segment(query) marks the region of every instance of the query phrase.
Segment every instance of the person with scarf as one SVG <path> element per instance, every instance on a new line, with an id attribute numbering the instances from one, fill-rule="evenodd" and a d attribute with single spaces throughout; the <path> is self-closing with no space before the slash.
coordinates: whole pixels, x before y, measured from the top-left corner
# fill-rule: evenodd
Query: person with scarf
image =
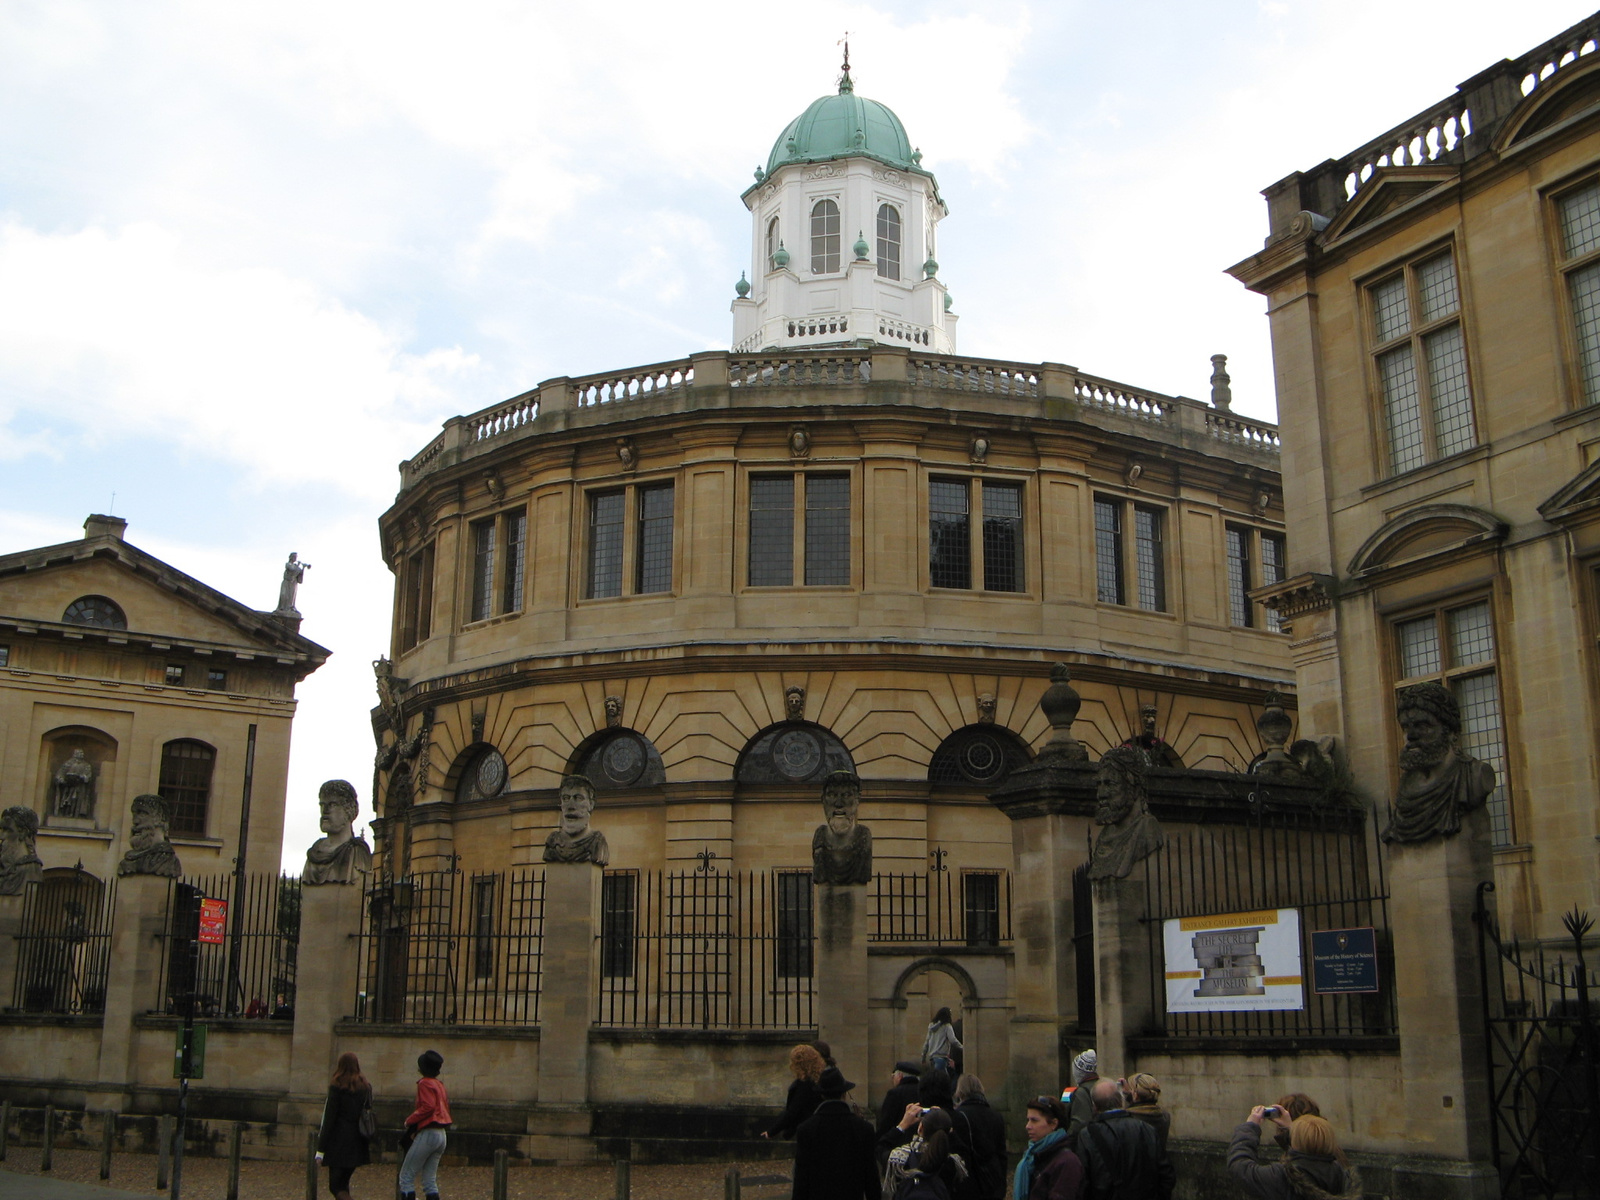
<path id="1" fill-rule="evenodd" d="M 1069 1146 L 1065 1129 L 1066 1111 L 1060 1101 L 1048 1096 L 1040 1096 L 1029 1102 L 1025 1127 L 1029 1144 L 1017 1166 L 1013 1181 L 1013 1200 L 1077 1200 L 1083 1183 L 1083 1168 L 1077 1156 Z"/>
<path id="2" fill-rule="evenodd" d="M 887 1152 L 881 1190 L 882 1200 L 901 1200 L 908 1179 L 919 1170 L 937 1179 L 940 1187 L 951 1193 L 964 1182 L 968 1173 L 967 1165 L 961 1156 L 950 1151 L 951 1115 L 946 1109 L 914 1103 L 907 1106 L 898 1125 L 878 1140 L 878 1153 Z M 936 1162 L 929 1158 L 929 1150 L 936 1135 L 940 1135 L 940 1150 Z"/>
<path id="3" fill-rule="evenodd" d="M 1265 1108 L 1257 1105 L 1242 1124 L 1235 1129 L 1228 1153 L 1227 1168 L 1248 1195 L 1259 1200 L 1356 1200 L 1364 1194 L 1358 1175 L 1348 1165 L 1330 1123 L 1320 1116 L 1306 1115 L 1293 1120 L 1290 1129 L 1290 1148 L 1286 1160 L 1264 1166 L 1257 1160 L 1263 1118 L 1269 1119 Z"/>

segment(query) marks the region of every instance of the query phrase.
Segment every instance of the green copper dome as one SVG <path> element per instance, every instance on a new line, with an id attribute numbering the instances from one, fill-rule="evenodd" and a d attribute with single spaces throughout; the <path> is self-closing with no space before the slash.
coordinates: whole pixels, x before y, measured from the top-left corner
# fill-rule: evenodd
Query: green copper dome
<path id="1" fill-rule="evenodd" d="M 766 172 L 769 176 L 782 165 L 803 162 L 820 162 L 851 156 L 866 156 L 904 170 L 921 169 L 916 165 L 920 155 L 916 154 L 898 117 L 884 104 L 855 95 L 848 75 L 841 81 L 839 93 L 818 98 L 780 134 L 769 157 Z"/>

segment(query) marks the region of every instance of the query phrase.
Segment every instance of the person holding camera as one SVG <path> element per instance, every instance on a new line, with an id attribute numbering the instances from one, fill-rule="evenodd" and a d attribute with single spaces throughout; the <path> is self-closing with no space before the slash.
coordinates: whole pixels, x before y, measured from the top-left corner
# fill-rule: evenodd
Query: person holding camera
<path id="1" fill-rule="evenodd" d="M 1359 1178 L 1347 1163 L 1330 1123 L 1320 1116 L 1308 1114 L 1295 1119 L 1282 1105 L 1254 1106 L 1246 1120 L 1235 1129 L 1228 1153 L 1227 1167 L 1248 1195 L 1259 1200 L 1357 1200 L 1362 1194 Z M 1288 1131 L 1290 1146 L 1286 1160 L 1265 1166 L 1257 1160 L 1263 1120 Z"/>
<path id="2" fill-rule="evenodd" d="M 937 1181 L 938 1186 L 950 1194 L 964 1182 L 968 1174 L 967 1164 L 951 1147 L 952 1116 L 945 1108 L 923 1106 L 915 1102 L 907 1105 L 898 1124 L 878 1140 L 878 1153 L 887 1155 L 881 1190 L 882 1200 L 894 1200 L 909 1188 L 908 1180 L 919 1171 Z M 923 1190 L 938 1190 L 930 1184 Z"/>

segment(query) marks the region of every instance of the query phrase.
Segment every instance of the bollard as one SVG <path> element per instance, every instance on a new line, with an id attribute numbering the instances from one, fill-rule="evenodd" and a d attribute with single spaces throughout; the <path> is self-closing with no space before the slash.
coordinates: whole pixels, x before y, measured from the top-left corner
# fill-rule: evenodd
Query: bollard
<path id="1" fill-rule="evenodd" d="M 0 1103 L 0 1163 L 6 1160 L 7 1140 L 11 1114 L 11 1103 L 9 1099 Z"/>
<path id="2" fill-rule="evenodd" d="M 242 1143 L 243 1123 L 235 1122 L 232 1127 L 229 1146 L 229 1162 L 226 1200 L 239 1200 L 240 1170 Z"/>
<path id="3" fill-rule="evenodd" d="M 615 1162 L 615 1187 L 614 1200 L 630 1200 L 631 1192 L 631 1164 L 628 1159 L 618 1158 Z"/>
<path id="4" fill-rule="evenodd" d="M 111 1174 L 111 1163 L 116 1127 L 116 1113 L 112 1110 L 106 1110 L 102 1115 L 102 1131 L 99 1167 L 99 1179 L 109 1181 Z"/>
<path id="5" fill-rule="evenodd" d="M 170 1158 L 173 1136 L 173 1118 L 169 1116 L 161 1116 L 158 1123 L 157 1169 L 156 1190 L 166 1190 L 169 1182 Z"/>
<path id="6" fill-rule="evenodd" d="M 729 1166 L 725 1174 L 725 1195 L 724 1200 L 741 1200 L 741 1178 L 738 1166 Z"/>
<path id="7" fill-rule="evenodd" d="M 493 1200 L 507 1200 L 508 1192 L 508 1152 L 503 1149 L 497 1149 L 494 1153 Z"/>
<path id="8" fill-rule="evenodd" d="M 319 1131 L 315 1126 L 307 1131 L 305 1191 L 306 1200 L 317 1200 L 318 1168 L 316 1157 Z"/>
<path id="9" fill-rule="evenodd" d="M 41 1160 L 40 1167 L 41 1172 L 47 1172 L 53 1169 L 53 1143 L 55 1139 L 55 1109 L 53 1105 L 46 1105 L 44 1113 Z"/>

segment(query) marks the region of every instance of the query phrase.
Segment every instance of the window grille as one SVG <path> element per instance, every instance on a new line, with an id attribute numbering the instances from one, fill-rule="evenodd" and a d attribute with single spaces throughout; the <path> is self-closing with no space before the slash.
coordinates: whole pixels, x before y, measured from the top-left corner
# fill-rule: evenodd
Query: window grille
<path id="1" fill-rule="evenodd" d="M 674 484 L 669 483 L 638 488 L 638 539 L 636 592 L 642 594 L 670 591 L 672 583 Z"/>
<path id="2" fill-rule="evenodd" d="M 606 872 L 602 881 L 600 946 L 601 974 L 606 979 L 628 979 L 634 976 L 634 947 L 638 894 L 638 874 L 634 872 Z"/>
<path id="3" fill-rule="evenodd" d="M 902 230 L 900 214 L 891 204 L 881 204 L 877 212 L 877 276 L 893 280 L 901 280 Z"/>
<path id="4" fill-rule="evenodd" d="M 1286 578 L 1286 542 L 1283 536 L 1263 533 L 1260 538 L 1262 586 L 1281 582 Z M 1266 628 L 1273 632 L 1283 632 L 1283 620 L 1276 611 L 1270 608 L 1265 610 Z"/>
<path id="5" fill-rule="evenodd" d="M 805 480 L 806 503 L 804 579 L 807 586 L 847 586 L 850 582 L 850 481 L 848 475 L 806 475 Z"/>
<path id="6" fill-rule="evenodd" d="M 840 271 L 840 216 L 837 204 L 831 200 L 822 200 L 814 205 L 811 215 L 811 269 L 813 274 L 834 274 Z"/>
<path id="7" fill-rule="evenodd" d="M 473 567 L 471 609 L 471 620 L 476 621 L 485 619 L 492 615 L 492 602 L 494 591 L 495 549 L 495 523 L 493 519 L 474 523 L 472 527 L 473 543 Z"/>
<path id="8" fill-rule="evenodd" d="M 930 580 L 933 587 L 971 588 L 969 504 L 969 490 L 966 481 L 930 480 L 929 496 L 930 518 Z"/>
<path id="9" fill-rule="evenodd" d="M 750 484 L 749 556 L 749 586 L 791 586 L 794 578 L 793 568 L 794 480 L 791 475 L 765 477 L 751 477 Z"/>
<path id="10" fill-rule="evenodd" d="M 996 872 L 979 872 L 969 871 L 963 875 L 965 918 L 965 941 L 968 946 L 998 946 L 1000 942 L 1000 874 Z"/>
<path id="11" fill-rule="evenodd" d="M 207 832 L 209 796 L 215 757 L 215 749 L 204 743 L 189 738 L 167 742 L 163 748 L 157 793 L 169 804 L 169 831 L 176 835 L 203 837 Z"/>
<path id="12" fill-rule="evenodd" d="M 1593 403 L 1600 398 L 1600 180 L 1595 180 L 1560 198 L 1558 204 L 1562 238 L 1563 267 L 1574 330 L 1577 368 L 1585 402 Z"/>
<path id="13" fill-rule="evenodd" d="M 1137 576 L 1137 599 L 1139 608 L 1148 611 L 1166 611 L 1164 579 L 1164 556 L 1162 544 L 1162 511 L 1137 505 L 1134 510 L 1135 564 Z"/>
<path id="14" fill-rule="evenodd" d="M 1098 499 L 1094 502 L 1097 598 L 1100 603 L 1121 605 L 1125 603 L 1120 504 L 1114 501 Z"/>
<path id="15" fill-rule="evenodd" d="M 777 874 L 778 896 L 776 959 L 776 975 L 786 978 L 809 977 L 813 974 L 813 880 L 810 871 L 786 871 Z"/>
<path id="16" fill-rule="evenodd" d="M 473 880 L 473 941 L 474 975 L 478 980 L 492 979 L 494 972 L 494 956 L 495 877 L 490 877 Z"/>
<path id="17" fill-rule="evenodd" d="M 622 491 L 590 495 L 588 595 L 592 598 L 616 597 L 621 595 L 625 497 Z"/>
<path id="18" fill-rule="evenodd" d="M 1022 568 L 1022 489 L 1020 484 L 985 482 L 982 487 L 984 588 L 989 591 L 1019 592 L 1024 590 Z"/>
<path id="19" fill-rule="evenodd" d="M 111 629 L 127 629 L 127 621 L 122 609 L 115 602 L 104 596 L 88 595 L 73 601 L 64 612 L 62 622 Z"/>

